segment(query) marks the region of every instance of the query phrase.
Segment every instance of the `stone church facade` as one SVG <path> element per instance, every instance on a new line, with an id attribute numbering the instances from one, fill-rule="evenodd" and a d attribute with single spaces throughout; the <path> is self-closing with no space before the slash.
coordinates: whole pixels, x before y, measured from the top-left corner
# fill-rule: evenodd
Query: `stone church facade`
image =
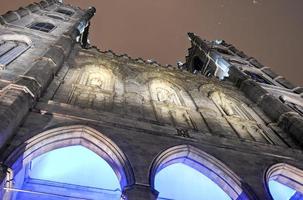
<path id="1" fill-rule="evenodd" d="M 233 199 L 271 199 L 267 183 L 273 179 L 292 186 L 297 192 L 297 196 L 303 197 L 303 156 L 302 152 L 303 140 L 303 88 L 294 85 L 265 66 L 224 41 L 206 41 L 192 33 L 188 34 L 191 43 L 185 63 L 180 63 L 176 66 L 164 66 L 154 61 L 131 58 L 127 55 L 118 55 L 111 51 L 102 51 L 89 45 L 88 40 L 90 20 L 97 11 L 93 7 L 85 10 L 53 0 L 45 0 L 14 11 L 10 11 L 0 17 L 0 152 L 2 190 L 1 194 L 3 198 L 11 198 L 5 193 L 15 186 L 11 176 L 33 159 L 42 154 L 58 148 L 74 145 L 81 145 L 91 150 L 108 162 L 118 176 L 122 190 L 122 199 L 156 199 L 158 193 L 154 187 L 154 178 L 157 172 L 169 165 L 178 162 L 183 162 L 203 173 L 202 166 L 207 168 L 208 177 L 218 185 Z"/>

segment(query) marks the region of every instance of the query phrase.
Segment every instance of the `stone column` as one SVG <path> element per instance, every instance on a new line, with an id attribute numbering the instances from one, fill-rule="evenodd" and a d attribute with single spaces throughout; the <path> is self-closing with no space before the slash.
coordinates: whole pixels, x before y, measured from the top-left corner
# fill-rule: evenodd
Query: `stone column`
<path id="1" fill-rule="evenodd" d="M 156 200 L 158 196 L 158 192 L 152 188 L 153 187 L 146 185 L 142 185 L 136 184 L 134 185 L 133 185 L 124 189 L 123 194 L 124 199 L 127 200 Z"/>

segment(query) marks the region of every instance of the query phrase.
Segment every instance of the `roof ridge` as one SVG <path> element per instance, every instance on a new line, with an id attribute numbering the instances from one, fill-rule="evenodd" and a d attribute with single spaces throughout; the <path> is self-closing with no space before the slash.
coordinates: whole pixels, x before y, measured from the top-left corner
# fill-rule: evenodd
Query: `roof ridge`
<path id="1" fill-rule="evenodd" d="M 94 45 L 89 48 L 89 49 L 93 49 L 98 51 L 100 53 L 114 57 L 120 59 L 125 59 L 125 58 L 134 63 L 139 64 L 145 64 L 150 65 L 156 67 L 162 67 L 168 69 L 178 70 L 182 70 L 183 69 L 178 66 L 176 66 L 169 64 L 164 65 L 160 63 L 155 60 L 149 59 L 146 60 L 140 57 L 136 58 L 134 58 L 130 56 L 126 53 L 122 54 L 119 54 L 110 49 L 108 50 L 103 51 L 98 48 L 98 47 Z"/>

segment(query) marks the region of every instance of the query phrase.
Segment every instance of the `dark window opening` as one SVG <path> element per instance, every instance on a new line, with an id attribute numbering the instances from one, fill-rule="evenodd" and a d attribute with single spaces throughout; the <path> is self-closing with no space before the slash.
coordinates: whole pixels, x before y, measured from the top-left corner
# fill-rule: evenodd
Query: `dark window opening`
<path id="1" fill-rule="evenodd" d="M 69 16 L 71 16 L 75 13 L 73 12 L 68 10 L 62 9 L 58 9 L 56 12 Z"/>
<path id="2" fill-rule="evenodd" d="M 199 57 L 195 57 L 193 60 L 192 65 L 192 70 L 194 73 L 198 72 L 202 72 L 201 71 L 203 68 L 205 64 L 206 63 L 202 61 Z"/>
<path id="3" fill-rule="evenodd" d="M 39 23 L 35 23 L 30 26 L 31 29 L 38 30 L 44 32 L 49 32 L 55 28 L 56 27 L 52 24 L 48 23 L 37 22 Z"/>
<path id="4" fill-rule="evenodd" d="M 206 77 L 213 77 L 211 76 L 215 75 L 217 68 L 216 64 L 212 61 L 211 61 L 209 65 L 207 67 L 203 73 Z"/>
<path id="5" fill-rule="evenodd" d="M 267 80 L 261 75 L 257 74 L 253 72 L 248 71 L 244 71 L 244 73 L 251 77 L 251 79 L 256 80 L 254 81 L 261 83 L 270 84 L 272 83 Z"/>

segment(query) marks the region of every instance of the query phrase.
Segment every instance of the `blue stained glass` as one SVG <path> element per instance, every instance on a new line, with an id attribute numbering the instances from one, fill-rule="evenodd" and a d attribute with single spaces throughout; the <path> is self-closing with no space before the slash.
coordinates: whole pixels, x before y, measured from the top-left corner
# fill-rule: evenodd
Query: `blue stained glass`
<path id="1" fill-rule="evenodd" d="M 173 164 L 165 168 L 158 172 L 155 178 L 155 188 L 159 193 L 159 200 L 169 199 L 180 200 L 197 200 L 201 199 L 206 200 L 212 200 L 216 199 L 225 200 L 231 200 L 231 198 L 215 183 L 207 177 L 198 171 L 186 165 L 181 163 L 176 163 L 178 164 Z"/>
<path id="2" fill-rule="evenodd" d="M 116 175 L 113 170 L 108 163 L 96 154 L 88 149 L 82 146 L 71 146 L 68 147 L 57 149 L 44 154 L 32 160 L 29 173 L 30 178 L 38 179 L 71 184 L 112 190 L 119 189 L 120 191 L 120 184 L 118 179 Z"/>
<path id="3" fill-rule="evenodd" d="M 270 180 L 269 183 L 268 182 L 270 192 L 274 200 L 287 200 L 291 199 L 291 198 L 296 192 L 295 190 L 285 185 L 273 180 Z"/>

